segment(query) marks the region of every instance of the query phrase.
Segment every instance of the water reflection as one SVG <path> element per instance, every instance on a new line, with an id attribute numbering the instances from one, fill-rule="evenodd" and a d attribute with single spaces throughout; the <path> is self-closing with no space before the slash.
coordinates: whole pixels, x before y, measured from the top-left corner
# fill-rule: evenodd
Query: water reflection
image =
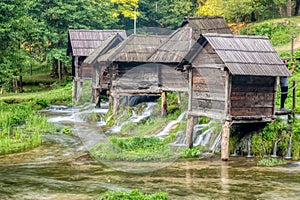
<path id="1" fill-rule="evenodd" d="M 117 171 L 91 159 L 88 154 L 85 142 L 79 137 L 73 137 L 60 135 L 46 135 L 43 139 L 45 145 L 27 152 L 9 155 L 0 156 L 0 199 L 18 199 L 23 200 L 42 199 L 50 199 L 61 200 L 70 199 L 74 200 L 93 199 L 107 190 L 121 190 L 128 191 L 132 189 L 138 189 L 149 194 L 159 191 L 167 192 L 171 200 L 212 199 L 276 199 L 296 199 L 300 197 L 300 162 L 295 162 L 282 167 L 268 168 L 256 166 L 256 158 L 231 157 L 229 162 L 221 162 L 218 156 L 209 157 L 204 159 L 193 159 L 177 160 L 162 169 L 137 174 L 133 173 Z M 149 163 L 135 163 L 115 162 L 120 166 L 135 168 L 139 165 L 144 165 L 149 167 Z M 78 128 L 85 135 L 84 127 L 81 123 Z M 99 132 L 95 131 L 91 136 L 95 137 Z M 92 125 L 84 124 L 94 129 Z"/>

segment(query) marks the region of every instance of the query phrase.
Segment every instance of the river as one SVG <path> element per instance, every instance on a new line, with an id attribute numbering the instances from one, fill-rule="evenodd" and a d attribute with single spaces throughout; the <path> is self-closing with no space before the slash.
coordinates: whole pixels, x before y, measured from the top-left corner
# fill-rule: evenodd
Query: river
<path id="1" fill-rule="evenodd" d="M 51 199 L 60 200 L 71 199 L 77 200 L 94 199 L 102 193 L 108 190 L 126 190 L 139 189 L 143 192 L 150 193 L 161 191 L 168 193 L 170 199 L 180 200 L 211 199 L 300 199 L 300 162 L 292 162 L 284 166 L 272 167 L 257 167 L 255 158 L 233 157 L 227 162 L 222 162 L 218 156 L 200 159 L 177 159 L 161 168 L 146 172 L 132 173 L 118 170 L 93 159 L 89 157 L 87 152 L 88 146 L 81 136 L 68 136 L 59 134 L 57 135 L 47 135 L 43 137 L 44 145 L 26 152 L 0 156 L 0 199 L 31 199 L 42 200 Z M 94 131 L 96 127 L 80 124 L 81 130 L 90 131 L 90 126 Z M 140 163 L 126 163 L 133 168 L 137 168 Z M 63 113 L 59 116 L 62 121 L 70 115 Z M 159 163 L 143 163 L 151 166 Z M 93 138 L 97 134 L 101 135 L 101 133 L 92 133 Z"/>

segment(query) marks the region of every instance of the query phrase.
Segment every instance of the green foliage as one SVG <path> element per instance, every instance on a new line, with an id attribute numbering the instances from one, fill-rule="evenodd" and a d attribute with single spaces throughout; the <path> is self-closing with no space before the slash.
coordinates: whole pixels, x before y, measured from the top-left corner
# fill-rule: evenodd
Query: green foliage
<path id="1" fill-rule="evenodd" d="M 31 103 L 11 104 L 0 102 L 0 154 L 4 154 L 17 152 L 22 151 L 33 148 L 41 144 L 42 141 L 40 135 L 44 133 L 56 133 L 57 129 L 52 123 L 48 122 L 46 117 L 39 113 L 34 110 L 36 108 Z"/>
<path id="2" fill-rule="evenodd" d="M 168 200 L 168 196 L 167 194 L 162 192 L 158 192 L 153 194 L 145 194 L 140 191 L 136 189 L 129 192 L 119 191 L 108 191 L 101 195 L 98 199 L 99 200 L 115 200 L 119 199 L 126 200 Z"/>
<path id="3" fill-rule="evenodd" d="M 70 126 L 65 126 L 61 131 L 63 134 L 68 135 L 73 135 L 73 132 Z"/>
<path id="4" fill-rule="evenodd" d="M 261 157 L 263 157 L 265 154 L 270 155 L 272 154 L 273 150 L 274 143 L 276 142 L 278 143 L 277 148 L 277 154 L 283 156 L 285 156 L 289 145 L 290 132 L 291 124 L 286 123 L 286 122 L 279 118 L 278 117 L 274 123 L 270 123 L 265 126 L 262 131 L 253 135 L 251 139 L 251 148 L 253 155 Z"/>
<path id="5" fill-rule="evenodd" d="M 122 138 L 114 136 L 109 138 L 109 142 L 101 142 L 92 148 L 90 152 L 93 156 L 99 159 L 110 160 L 118 160 L 137 161 L 160 160 L 167 160 L 174 157 L 175 149 L 167 145 L 168 139 L 166 141 L 156 137 L 128 137 Z"/>
<path id="6" fill-rule="evenodd" d="M 293 36 L 295 37 L 298 33 L 297 28 L 296 30 L 297 26 L 294 22 L 289 21 L 289 23 L 285 22 L 287 21 L 282 20 L 281 22 L 275 21 L 265 21 L 260 23 L 256 23 L 250 24 L 245 27 L 241 30 L 241 34 L 255 35 L 266 36 L 269 38 L 271 43 L 275 46 L 279 46 L 287 43 L 290 41 L 290 37 Z"/>
<path id="7" fill-rule="evenodd" d="M 160 118 L 149 118 L 143 123 L 139 123 L 131 122 L 122 126 L 121 131 L 121 133 L 126 134 L 142 135 L 140 134 L 146 135 L 155 133 L 158 131 L 166 124 L 167 120 L 164 118 L 158 117 Z"/>
<path id="8" fill-rule="evenodd" d="M 287 164 L 287 161 L 282 159 L 269 158 L 265 158 L 260 160 L 259 160 L 257 164 L 259 166 L 273 167 L 274 166 L 283 165 Z"/>
<path id="9" fill-rule="evenodd" d="M 185 158 L 190 158 L 199 157 L 201 155 L 202 151 L 202 147 L 200 145 L 192 148 L 187 148 L 185 149 L 183 154 L 182 157 Z"/>
<path id="10" fill-rule="evenodd" d="M 293 128 L 293 133 L 292 137 L 293 139 L 292 154 L 292 158 L 293 160 L 297 160 L 299 159 L 300 147 L 300 121 L 299 119 L 295 119 L 295 120 Z"/>

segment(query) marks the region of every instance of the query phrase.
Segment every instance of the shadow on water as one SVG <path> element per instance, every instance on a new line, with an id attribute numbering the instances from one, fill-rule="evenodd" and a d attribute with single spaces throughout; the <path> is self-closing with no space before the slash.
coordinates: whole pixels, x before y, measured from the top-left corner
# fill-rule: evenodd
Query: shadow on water
<path id="1" fill-rule="evenodd" d="M 183 160 L 179 159 L 166 167 L 152 172 L 135 174 L 117 171 L 91 159 L 88 154 L 86 144 L 78 137 L 74 137 L 58 134 L 60 135 L 48 135 L 44 136 L 45 145 L 27 152 L 8 155 L 0 156 L 0 199 L 51 199 L 55 200 L 70 199 L 74 200 L 89 199 L 94 199 L 100 194 L 108 190 L 123 190 L 128 191 L 132 189 L 139 189 L 146 193 L 152 193 L 160 191 L 166 192 L 172 200 L 181 199 L 185 200 L 198 199 L 294 199 L 300 199 L 300 161 L 283 166 L 270 168 L 257 166 L 255 158 L 232 157 L 229 162 L 221 162 L 219 156 L 203 159 L 187 159 Z M 95 129 L 93 125 L 80 124 L 82 130 L 91 128 Z M 56 117 L 69 117 L 72 115 L 65 112 Z M 98 133 L 93 133 L 91 137 L 102 134 L 100 130 Z M 52 113 L 50 119 L 55 119 Z M 136 167 L 134 162 L 131 167 Z M 68 120 L 67 124 L 72 124 Z M 120 165 L 125 164 L 120 161 Z"/>

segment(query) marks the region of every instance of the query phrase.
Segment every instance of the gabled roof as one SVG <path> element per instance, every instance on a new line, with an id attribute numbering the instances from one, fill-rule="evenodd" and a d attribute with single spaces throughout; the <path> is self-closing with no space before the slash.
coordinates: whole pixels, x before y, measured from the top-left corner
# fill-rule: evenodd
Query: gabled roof
<path id="1" fill-rule="evenodd" d="M 98 57 L 104 54 L 110 50 L 111 49 L 115 47 L 125 39 L 118 33 L 113 33 L 112 35 L 103 42 L 101 43 L 99 47 L 92 52 L 84 61 L 84 63 L 91 64 L 95 63 Z"/>
<path id="2" fill-rule="evenodd" d="M 244 75 L 267 76 L 291 76 L 288 70 L 269 41 L 268 37 L 256 36 L 235 35 L 229 34 L 214 34 L 209 33 L 201 35 L 212 47 L 228 69 L 231 74 L 236 75 Z"/>
<path id="3" fill-rule="evenodd" d="M 192 28 L 188 27 L 178 28 L 173 34 L 171 34 L 165 42 L 149 57 L 148 61 L 153 62 L 176 63 L 181 62 L 184 57 L 196 41 L 192 39 Z"/>
<path id="4" fill-rule="evenodd" d="M 146 62 L 150 55 L 152 55 L 155 50 L 167 39 L 167 36 L 151 35 L 131 35 L 116 47 L 112 49 L 105 54 L 101 56 L 97 59 L 97 62 Z"/>
<path id="5" fill-rule="evenodd" d="M 100 46 L 100 44 L 108 38 L 114 33 L 118 33 L 124 38 L 126 37 L 126 33 L 125 30 L 82 30 L 70 29 L 68 32 L 68 44 L 67 55 L 78 56 L 87 56 L 91 54 L 96 48 Z"/>
<path id="6" fill-rule="evenodd" d="M 203 16 L 201 17 L 185 17 L 181 27 L 191 27 L 193 31 L 193 39 L 196 40 L 200 37 L 200 34 L 205 33 L 214 33 L 231 34 L 232 32 L 229 27 L 227 23 L 222 16 Z"/>

